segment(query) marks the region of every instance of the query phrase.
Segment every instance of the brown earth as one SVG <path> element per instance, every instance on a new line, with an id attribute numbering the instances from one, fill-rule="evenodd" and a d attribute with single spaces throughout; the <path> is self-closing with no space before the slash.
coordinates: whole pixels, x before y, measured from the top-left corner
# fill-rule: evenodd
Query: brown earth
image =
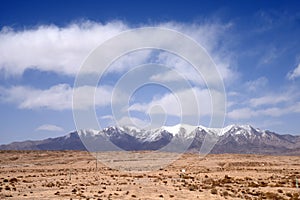
<path id="1" fill-rule="evenodd" d="M 102 161 L 97 161 L 89 152 L 71 151 L 0 151 L 0 199 L 300 199 L 300 188 L 296 188 L 296 179 L 300 179 L 300 156 L 294 156 L 234 155 L 235 154 L 209 155 L 203 158 L 196 154 L 185 154 L 168 166 L 163 167 L 167 158 L 171 160 L 178 156 L 170 153 L 144 152 L 132 152 L 129 157 L 126 153 L 112 152 L 96 154 Z"/>

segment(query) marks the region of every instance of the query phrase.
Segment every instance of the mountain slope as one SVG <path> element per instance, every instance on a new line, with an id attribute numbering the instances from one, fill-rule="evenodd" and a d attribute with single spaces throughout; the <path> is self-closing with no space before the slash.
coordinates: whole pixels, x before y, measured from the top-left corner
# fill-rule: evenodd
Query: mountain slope
<path id="1" fill-rule="evenodd" d="M 286 135 L 281 135 L 270 131 L 266 131 L 254 128 L 249 125 L 232 125 L 222 128 L 224 129 L 209 128 L 202 126 L 177 125 L 170 127 L 163 127 L 151 130 L 141 130 L 134 127 L 109 127 L 102 130 L 92 130 L 88 129 L 70 133 L 66 136 L 35 141 L 14 142 L 10 144 L 0 146 L 0 150 L 81 150 L 98 151 L 135 150 L 159 150 L 183 152 L 187 150 L 196 152 L 199 151 L 207 134 L 218 137 L 218 141 L 210 153 L 247 153 L 270 154 L 285 154 L 300 155 L 300 136 Z"/>
<path id="2" fill-rule="evenodd" d="M 86 150 L 86 149 L 81 140 L 77 132 L 74 132 L 70 133 L 66 136 L 54 138 L 50 138 L 43 140 L 33 141 L 15 142 L 5 145 L 0 145 L 0 149 L 3 150 Z"/>

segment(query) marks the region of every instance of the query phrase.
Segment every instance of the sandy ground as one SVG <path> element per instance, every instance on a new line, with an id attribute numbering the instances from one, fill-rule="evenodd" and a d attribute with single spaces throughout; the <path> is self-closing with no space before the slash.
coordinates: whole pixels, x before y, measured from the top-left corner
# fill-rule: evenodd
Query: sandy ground
<path id="1" fill-rule="evenodd" d="M 94 156 L 87 152 L 71 151 L 0 151 L 0 199 L 300 199 L 300 188 L 297 188 L 296 179 L 300 179 L 300 157 L 292 156 L 235 155 L 231 154 L 217 155 L 209 155 L 203 158 L 196 154 L 185 154 L 168 166 L 164 165 L 179 155 L 167 153 L 144 152 L 122 153 L 116 152 L 100 153 L 96 156 L 102 160 L 97 162 Z"/>

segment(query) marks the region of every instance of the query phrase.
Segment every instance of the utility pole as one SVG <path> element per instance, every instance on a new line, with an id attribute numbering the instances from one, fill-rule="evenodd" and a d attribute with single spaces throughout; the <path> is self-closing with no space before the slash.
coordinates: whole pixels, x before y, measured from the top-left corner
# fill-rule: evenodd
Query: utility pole
<path id="1" fill-rule="evenodd" d="M 96 152 L 96 170 L 97 172 L 98 162 L 98 152 Z"/>

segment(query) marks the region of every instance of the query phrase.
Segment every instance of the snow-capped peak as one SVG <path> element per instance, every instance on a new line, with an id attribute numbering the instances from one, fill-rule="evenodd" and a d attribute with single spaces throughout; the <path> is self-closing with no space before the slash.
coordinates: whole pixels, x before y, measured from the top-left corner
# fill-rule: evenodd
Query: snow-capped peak
<path id="1" fill-rule="evenodd" d="M 194 132 L 197 128 L 199 126 L 195 126 L 186 124 L 176 124 L 178 125 L 170 126 L 164 126 L 160 129 L 166 131 L 174 136 L 178 136 L 179 135 L 188 138 L 190 138 L 194 136 Z"/>
<path id="2" fill-rule="evenodd" d="M 265 135 L 264 132 L 258 129 L 255 129 L 249 125 L 237 125 L 235 124 L 226 126 L 222 128 L 210 128 L 200 125 L 196 126 L 184 124 L 178 124 L 173 126 L 162 126 L 161 128 L 153 129 L 146 130 L 137 128 L 133 126 L 112 126 L 105 128 L 101 131 L 96 130 L 92 129 L 87 129 L 78 131 L 79 136 L 93 136 L 95 137 L 100 136 L 104 136 L 109 138 L 114 137 L 119 137 L 122 135 L 129 135 L 135 138 L 140 141 L 145 142 L 151 142 L 156 141 L 165 137 L 175 137 L 185 139 L 191 139 L 195 137 L 196 131 L 204 131 L 205 133 L 221 137 L 221 136 L 230 135 L 235 136 L 239 135 L 243 135 L 248 138 L 253 138 L 260 135 Z M 167 134 L 164 133 L 167 132 Z"/>
<path id="3" fill-rule="evenodd" d="M 91 129 L 83 129 L 79 131 L 78 130 L 78 134 L 81 136 L 95 136 L 100 134 L 101 132 L 102 131 Z"/>
<path id="4" fill-rule="evenodd" d="M 172 134 L 173 135 L 178 134 L 178 133 L 180 130 L 181 124 L 176 124 L 178 125 L 170 126 L 163 126 L 161 129 L 166 131 Z"/>

